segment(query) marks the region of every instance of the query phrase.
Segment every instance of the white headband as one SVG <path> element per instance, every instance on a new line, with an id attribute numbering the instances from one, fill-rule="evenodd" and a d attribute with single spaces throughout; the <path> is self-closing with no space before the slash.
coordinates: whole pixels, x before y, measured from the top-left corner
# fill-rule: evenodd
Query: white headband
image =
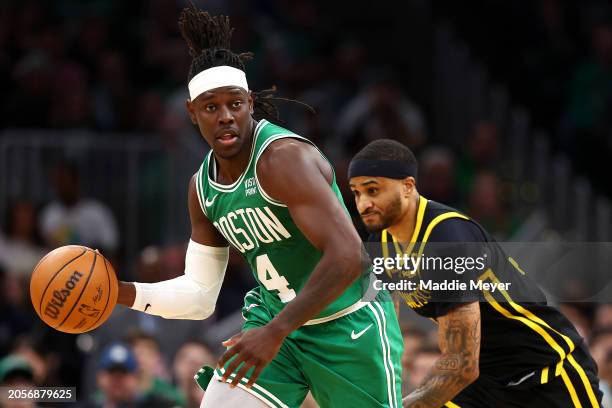
<path id="1" fill-rule="evenodd" d="M 228 66 L 217 66 L 205 70 L 196 75 L 190 80 L 188 85 L 191 101 L 193 101 L 201 94 L 212 89 L 227 86 L 234 86 L 243 88 L 248 91 L 249 89 L 245 74 L 242 70 Z"/>

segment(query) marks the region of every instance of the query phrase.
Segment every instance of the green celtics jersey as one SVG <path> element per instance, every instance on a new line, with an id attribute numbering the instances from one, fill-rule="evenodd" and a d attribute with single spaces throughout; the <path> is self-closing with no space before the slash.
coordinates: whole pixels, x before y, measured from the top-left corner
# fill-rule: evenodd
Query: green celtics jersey
<path id="1" fill-rule="evenodd" d="M 308 140 L 265 120 L 261 120 L 255 129 L 249 162 L 244 172 L 237 181 L 230 185 L 219 184 L 215 181 L 216 166 L 212 150 L 207 154 L 197 174 L 197 192 L 203 212 L 230 244 L 239 251 L 249 264 L 260 287 L 262 300 L 274 314 L 278 314 L 286 304 L 294 298 L 307 281 L 322 255 L 306 238 L 293 221 L 286 205 L 268 196 L 259 184 L 256 173 L 257 160 L 271 143 L 282 138 L 293 138 L 310 143 Z M 361 299 L 361 283 L 357 280 L 338 298 L 314 318 L 324 318 L 353 305 Z M 334 177 L 331 187 L 347 213 L 335 216 L 349 216 L 344 205 Z"/>

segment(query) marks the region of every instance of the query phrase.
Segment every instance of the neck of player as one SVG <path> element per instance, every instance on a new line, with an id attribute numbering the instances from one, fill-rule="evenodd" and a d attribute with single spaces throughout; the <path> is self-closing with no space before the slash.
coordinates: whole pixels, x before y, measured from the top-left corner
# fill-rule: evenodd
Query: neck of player
<path id="1" fill-rule="evenodd" d="M 419 194 L 414 189 L 414 193 L 409 196 L 406 200 L 406 206 L 400 217 L 390 226 L 387 229 L 396 240 L 401 243 L 410 243 L 415 227 L 420 198 Z"/>
<path id="2" fill-rule="evenodd" d="M 251 153 L 254 135 L 254 131 L 258 122 L 251 118 L 251 125 L 247 136 L 243 142 L 240 150 L 237 154 L 230 158 L 223 158 L 215 154 L 215 160 L 218 166 L 218 175 L 216 181 L 222 184 L 233 184 L 245 172 L 250 160 Z"/>

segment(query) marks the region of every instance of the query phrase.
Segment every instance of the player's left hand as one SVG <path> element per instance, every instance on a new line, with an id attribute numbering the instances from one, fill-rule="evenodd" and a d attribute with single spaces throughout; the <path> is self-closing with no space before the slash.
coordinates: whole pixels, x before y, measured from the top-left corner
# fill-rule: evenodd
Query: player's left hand
<path id="1" fill-rule="evenodd" d="M 282 344 L 284 337 L 268 327 L 264 326 L 236 334 L 222 343 L 226 347 L 230 347 L 221 358 L 218 363 L 218 367 L 224 367 L 226 362 L 230 360 L 233 356 L 236 356 L 224 372 L 222 379 L 225 382 L 241 363 L 244 363 L 230 384 L 232 388 L 239 384 L 240 380 L 245 376 L 250 369 L 254 367 L 254 370 L 246 386 L 250 388 L 257 379 L 264 367 L 271 362 L 278 352 Z"/>

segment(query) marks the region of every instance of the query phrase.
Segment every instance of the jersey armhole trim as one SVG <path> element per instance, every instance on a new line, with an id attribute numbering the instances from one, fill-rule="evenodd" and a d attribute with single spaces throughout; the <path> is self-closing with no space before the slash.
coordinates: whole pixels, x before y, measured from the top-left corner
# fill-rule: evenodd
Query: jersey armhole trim
<path id="1" fill-rule="evenodd" d="M 266 149 L 272 142 L 285 138 L 290 138 L 299 140 L 313 146 L 326 161 L 329 164 L 332 171 L 332 183 L 330 187 L 336 182 L 336 177 L 334 169 L 332 165 L 319 148 L 312 142 L 306 138 L 293 133 L 284 133 L 273 135 L 265 141 L 254 160 L 253 169 L 256 183 L 261 194 L 264 199 L 271 204 L 281 207 L 287 207 L 287 205 L 280 201 L 273 198 L 268 194 L 266 193 L 258 179 L 257 170 L 257 164 L 260 157 Z"/>
<path id="2" fill-rule="evenodd" d="M 204 204 L 202 200 L 203 199 L 202 194 L 202 189 L 201 185 L 202 181 L 202 171 L 204 167 L 204 165 L 208 160 L 208 156 L 203 162 L 201 166 L 196 175 L 196 196 L 197 194 L 199 204 L 202 211 L 205 216 L 208 217 Z"/>

